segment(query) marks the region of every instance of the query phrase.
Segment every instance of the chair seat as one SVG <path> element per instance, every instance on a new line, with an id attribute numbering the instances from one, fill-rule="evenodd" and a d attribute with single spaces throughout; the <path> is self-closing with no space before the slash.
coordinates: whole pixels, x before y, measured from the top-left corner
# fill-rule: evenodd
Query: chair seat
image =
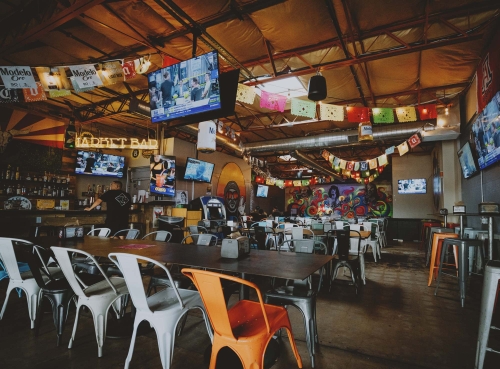
<path id="1" fill-rule="evenodd" d="M 233 330 L 233 335 L 238 341 L 243 340 L 253 340 L 260 339 L 260 335 L 267 335 L 265 323 L 262 313 L 261 305 L 257 302 L 246 300 L 240 300 L 228 311 L 228 315 L 231 326 Z M 265 304 L 265 310 L 270 324 L 277 321 L 281 321 L 281 319 L 287 319 L 287 311 L 282 307 Z M 276 331 L 281 327 L 271 325 L 270 327 L 271 333 Z"/>
<path id="2" fill-rule="evenodd" d="M 173 289 L 167 288 L 147 298 L 147 302 L 148 306 L 155 314 L 160 313 L 168 313 L 172 310 L 177 310 L 181 311 L 182 309 L 178 303 L 178 300 Z M 198 292 L 193 290 L 178 289 L 178 292 L 184 304 L 189 306 L 198 304 L 202 307 L 202 302 L 200 296 Z"/>
<path id="3" fill-rule="evenodd" d="M 58 267 L 48 267 L 49 272 L 52 277 L 58 279 L 62 278 L 64 276 L 60 268 Z M 33 278 L 33 275 L 31 271 L 27 271 L 20 274 L 23 280 L 29 279 Z M 50 279 L 44 274 L 42 274 L 42 278 L 43 278 L 46 283 Z"/>
<path id="4" fill-rule="evenodd" d="M 88 298 L 94 298 L 97 296 L 102 296 L 109 299 L 109 294 L 112 290 L 107 281 L 104 280 L 92 285 L 85 289 L 85 293 Z M 111 282 L 112 282 L 118 292 L 123 294 L 127 294 L 128 292 L 124 279 L 120 277 L 110 277 Z"/>

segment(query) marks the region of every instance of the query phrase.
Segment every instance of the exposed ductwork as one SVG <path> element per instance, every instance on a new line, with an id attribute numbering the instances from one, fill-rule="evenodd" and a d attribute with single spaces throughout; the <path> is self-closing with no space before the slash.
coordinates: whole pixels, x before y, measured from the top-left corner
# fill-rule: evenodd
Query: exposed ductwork
<path id="1" fill-rule="evenodd" d="M 294 152 L 290 152 L 290 155 L 295 158 L 300 162 L 305 165 L 322 173 L 334 177 L 342 182 L 345 180 L 339 175 L 339 174 L 332 170 L 330 170 L 322 166 L 312 159 L 306 155 L 302 153 L 297 150 L 292 151 Z"/>

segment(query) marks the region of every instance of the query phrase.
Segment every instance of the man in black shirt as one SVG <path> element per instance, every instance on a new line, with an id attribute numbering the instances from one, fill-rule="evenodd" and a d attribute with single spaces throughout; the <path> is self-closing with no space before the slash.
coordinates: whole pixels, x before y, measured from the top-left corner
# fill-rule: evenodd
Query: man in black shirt
<path id="1" fill-rule="evenodd" d="M 103 201 L 107 203 L 107 214 L 105 223 L 105 227 L 110 228 L 112 235 L 120 230 L 128 228 L 129 217 L 129 213 L 131 202 L 131 198 L 129 194 L 122 190 L 122 183 L 119 181 L 113 181 L 110 185 L 110 190 L 106 192 L 89 207 L 85 208 L 86 211 L 90 211 L 103 202 Z M 123 236 L 119 237 L 123 239 Z"/>
<path id="2" fill-rule="evenodd" d="M 170 74 L 167 70 L 164 75 L 164 80 L 160 86 L 161 94 L 161 98 L 163 99 L 164 107 L 166 108 L 170 107 L 170 106 L 172 102 L 172 91 L 174 84 L 171 80 L 170 78 Z"/>
<path id="3" fill-rule="evenodd" d="M 92 173 L 92 169 L 93 169 L 96 162 L 96 160 L 93 153 L 92 152 L 86 160 L 86 166 L 84 170 L 85 173 Z"/>

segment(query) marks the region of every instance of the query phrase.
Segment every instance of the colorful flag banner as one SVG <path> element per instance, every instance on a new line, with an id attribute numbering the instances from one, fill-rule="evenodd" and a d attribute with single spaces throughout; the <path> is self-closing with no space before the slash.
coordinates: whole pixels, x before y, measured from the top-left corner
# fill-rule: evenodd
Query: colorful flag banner
<path id="1" fill-rule="evenodd" d="M 68 66 L 73 75 L 73 78 L 76 82 L 80 88 L 85 88 L 101 86 L 103 84 L 99 77 L 95 68 L 93 64 L 88 64 L 84 65 Z"/>
<path id="2" fill-rule="evenodd" d="M 56 90 L 68 90 L 72 88 L 70 81 L 67 77 L 65 69 L 62 67 L 51 68 L 47 67 L 35 67 L 40 81 L 45 91 Z"/>
<path id="3" fill-rule="evenodd" d="M 359 162 L 355 162 L 354 165 L 354 171 L 359 171 L 360 169 L 360 164 Z"/>
<path id="4" fill-rule="evenodd" d="M 369 165 L 369 169 L 376 169 L 377 167 L 377 159 L 375 158 L 376 159 L 372 159 L 368 161 Z"/>
<path id="5" fill-rule="evenodd" d="M 0 76 L 3 82 L 5 88 L 13 89 L 32 88 L 36 89 L 37 88 L 35 79 L 31 70 L 30 66 L 0 66 Z"/>
<path id="6" fill-rule="evenodd" d="M 98 72 L 100 78 L 105 86 L 116 84 L 118 82 L 124 81 L 124 74 L 122 66 L 119 61 L 114 61 L 112 62 L 108 62 L 101 64 L 101 68 Z"/>
<path id="7" fill-rule="evenodd" d="M 170 66 L 179 62 L 180 61 L 170 56 L 166 55 L 162 55 L 162 68 L 166 68 L 166 67 Z"/>
<path id="8" fill-rule="evenodd" d="M 284 112 L 285 107 L 287 98 L 288 97 L 277 94 L 269 93 L 265 91 L 261 91 L 261 95 L 260 106 L 262 108 L 266 108 L 272 110 L 278 110 L 276 111 Z"/>
<path id="9" fill-rule="evenodd" d="M 329 160 L 329 156 L 331 155 L 327 150 L 323 150 L 321 156 L 322 154 L 322 156 L 325 160 Z"/>
<path id="10" fill-rule="evenodd" d="M 146 74 L 148 71 L 151 65 L 150 58 L 149 56 L 145 57 L 142 57 L 138 59 L 135 59 L 134 62 L 135 69 L 137 74 Z"/>
<path id="11" fill-rule="evenodd" d="M 341 159 L 337 157 L 335 157 L 333 161 L 332 166 L 337 167 L 339 166 Z"/>
<path id="12" fill-rule="evenodd" d="M 374 173 L 374 175 L 370 175 L 369 180 L 371 182 L 376 178 L 375 175 Z M 377 176 L 378 178 L 378 175 Z"/>
<path id="13" fill-rule="evenodd" d="M 373 108 L 372 110 L 373 118 L 373 122 L 376 123 L 394 123 L 394 116 L 393 109 L 391 108 Z"/>
<path id="14" fill-rule="evenodd" d="M 0 103 L 12 103 L 17 102 L 19 101 L 17 91 L 16 89 L 9 89 L 4 86 L 5 85 L 0 84 Z"/>
<path id="15" fill-rule="evenodd" d="M 343 121 L 344 119 L 344 108 L 343 106 L 339 106 L 328 104 L 320 104 L 320 115 L 322 120 L 339 121 Z"/>
<path id="16" fill-rule="evenodd" d="M 361 171 L 365 171 L 369 170 L 368 163 L 367 161 L 362 161 L 364 162 L 360 162 L 360 169 Z"/>
<path id="17" fill-rule="evenodd" d="M 347 162 L 345 160 L 341 159 L 340 158 L 339 167 L 342 169 L 346 169 Z"/>
<path id="18" fill-rule="evenodd" d="M 370 175 L 370 171 L 368 170 L 364 170 L 366 171 L 361 171 L 361 177 L 366 178 L 364 177 L 369 177 Z"/>
<path id="19" fill-rule="evenodd" d="M 69 90 L 49 90 L 49 97 L 54 98 L 67 96 L 71 95 L 71 91 Z"/>
<path id="20" fill-rule="evenodd" d="M 425 104 L 423 105 L 419 105 L 417 108 L 419 112 L 419 114 L 420 120 L 435 119 L 437 118 L 437 112 L 436 105 L 434 104 Z"/>
<path id="21" fill-rule="evenodd" d="M 390 155 L 394 153 L 395 151 L 395 146 L 392 146 L 388 148 L 385 151 L 385 153 L 386 155 Z"/>
<path id="22" fill-rule="evenodd" d="M 308 117 L 309 118 L 314 119 L 316 115 L 316 104 L 315 102 L 307 101 L 300 99 L 294 98 L 292 99 L 291 100 L 291 112 L 293 115 L 300 116 Z"/>
<path id="23" fill-rule="evenodd" d="M 293 185 L 293 181 L 291 180 L 285 180 L 284 186 L 287 187 L 292 187 Z"/>
<path id="24" fill-rule="evenodd" d="M 377 158 L 379 166 L 384 166 L 388 164 L 387 155 L 384 154 L 378 157 Z"/>
<path id="25" fill-rule="evenodd" d="M 350 122 L 358 122 L 356 123 L 368 121 L 370 120 L 369 115 L 369 108 L 365 107 L 347 107 L 346 110 L 347 110 L 348 120 Z"/>
<path id="26" fill-rule="evenodd" d="M 128 61 L 130 62 L 125 62 L 122 67 L 124 75 L 125 75 L 125 80 L 128 80 L 134 78 L 136 75 L 137 74 L 135 70 L 134 61 Z"/>
<path id="27" fill-rule="evenodd" d="M 310 184 L 310 180 L 302 180 L 302 186 L 309 186 Z"/>
<path id="28" fill-rule="evenodd" d="M 333 164 L 333 161 L 335 157 L 333 154 L 329 154 L 329 156 L 328 160 L 330 164 Z"/>
<path id="29" fill-rule="evenodd" d="M 92 87 L 80 88 L 77 81 L 74 77 L 70 77 L 70 79 L 72 83 L 75 93 L 79 93 L 86 92 L 90 91 L 94 89 L 94 87 Z"/>
<path id="30" fill-rule="evenodd" d="M 36 88 L 24 88 L 23 91 L 24 98 L 25 102 L 34 102 L 47 100 L 47 97 L 43 89 L 41 82 L 36 82 Z"/>
<path id="31" fill-rule="evenodd" d="M 237 101 L 248 104 L 253 104 L 254 102 L 255 96 L 256 94 L 255 87 L 251 86 L 247 86 L 243 84 L 239 83 L 238 86 L 237 93 L 236 97 Z"/>
<path id="32" fill-rule="evenodd" d="M 284 186 L 284 181 L 282 180 L 276 180 L 275 183 L 275 185 L 281 188 Z"/>
<path id="33" fill-rule="evenodd" d="M 275 185 L 276 179 L 271 177 L 268 177 L 266 180 L 266 185 Z"/>
<path id="34" fill-rule="evenodd" d="M 296 187 L 301 187 L 302 183 L 302 181 L 300 180 L 294 180 L 293 182 L 293 186 Z"/>
<path id="35" fill-rule="evenodd" d="M 396 109 L 397 119 L 398 117 L 399 122 L 406 122 L 415 121 L 417 120 L 415 108 L 413 107 L 401 107 Z"/>
<path id="36" fill-rule="evenodd" d="M 354 162 L 350 161 L 348 163 L 347 161 L 346 168 L 346 169 L 351 171 L 354 170 Z"/>
<path id="37" fill-rule="evenodd" d="M 397 146 L 400 156 L 402 156 L 408 152 L 409 151 L 409 147 L 407 142 L 406 141 Z"/>
<path id="38" fill-rule="evenodd" d="M 408 140 L 408 143 L 409 145 L 412 149 L 417 146 L 421 143 L 421 141 L 420 137 L 418 133 L 413 134 Z"/>

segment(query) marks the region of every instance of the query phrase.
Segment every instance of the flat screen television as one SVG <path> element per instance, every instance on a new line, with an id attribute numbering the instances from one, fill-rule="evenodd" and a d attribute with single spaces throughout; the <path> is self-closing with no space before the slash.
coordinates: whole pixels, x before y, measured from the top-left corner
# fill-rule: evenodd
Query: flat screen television
<path id="1" fill-rule="evenodd" d="M 479 172 L 479 169 L 474 158 L 469 142 L 466 142 L 462 147 L 457 153 L 460 164 L 462 170 L 463 178 L 467 179 Z"/>
<path id="2" fill-rule="evenodd" d="M 184 180 L 191 180 L 201 182 L 211 183 L 214 167 L 215 164 L 188 157 L 186 163 L 186 167 L 184 176 Z"/>
<path id="3" fill-rule="evenodd" d="M 78 150 L 75 166 L 75 174 L 94 176 L 103 176 L 119 178 L 123 178 L 125 175 L 125 157 L 121 156 L 106 154 L 90 151 Z"/>
<path id="4" fill-rule="evenodd" d="M 201 113 L 221 108 L 221 94 L 219 86 L 219 71 L 218 54 L 215 50 L 207 53 L 158 70 L 148 74 L 148 82 L 152 123 L 164 121 Z"/>
<path id="5" fill-rule="evenodd" d="M 176 194 L 175 188 L 176 186 L 176 160 L 175 156 L 155 155 L 150 156 L 150 183 L 149 188 L 151 193 L 158 195 L 162 195 L 174 198 Z"/>
<path id="6" fill-rule="evenodd" d="M 426 179 L 399 179 L 398 182 L 398 194 L 425 194 L 427 191 L 426 183 Z"/>
<path id="7" fill-rule="evenodd" d="M 474 121 L 472 128 L 478 159 L 479 168 L 483 169 L 495 163 L 500 160 L 500 122 L 499 118 L 500 114 L 500 92 L 497 92 L 496 94 Z"/>
<path id="8" fill-rule="evenodd" d="M 268 196 L 268 186 L 266 185 L 257 185 L 256 197 L 260 197 L 265 198 Z"/>

